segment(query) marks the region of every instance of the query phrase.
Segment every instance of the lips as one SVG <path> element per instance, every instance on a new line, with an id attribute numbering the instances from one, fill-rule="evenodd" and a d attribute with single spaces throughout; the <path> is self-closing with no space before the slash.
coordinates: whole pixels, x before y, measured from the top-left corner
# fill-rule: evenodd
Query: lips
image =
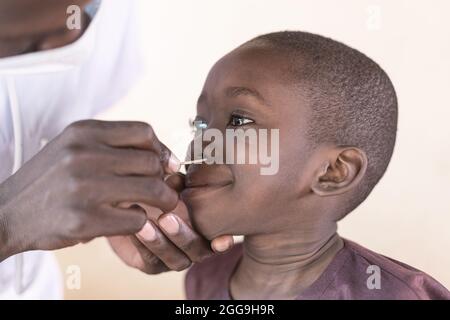
<path id="1" fill-rule="evenodd" d="M 214 190 L 218 190 L 231 185 L 234 179 L 231 170 L 227 166 L 223 165 L 211 165 L 201 164 L 199 165 L 193 165 L 189 166 L 188 171 L 186 175 L 185 181 L 185 185 L 186 189 L 183 190 L 182 195 L 188 197 L 196 195 L 206 194 Z"/>

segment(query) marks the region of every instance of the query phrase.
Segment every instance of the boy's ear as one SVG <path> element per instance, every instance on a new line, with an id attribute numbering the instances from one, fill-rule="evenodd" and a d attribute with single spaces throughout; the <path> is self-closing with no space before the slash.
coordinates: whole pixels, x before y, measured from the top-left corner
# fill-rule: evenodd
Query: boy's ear
<path id="1" fill-rule="evenodd" d="M 358 184 L 362 179 L 367 169 L 368 161 L 365 152 L 358 148 L 354 147 L 339 147 L 330 151 L 329 158 L 315 174 L 311 188 L 313 192 L 320 196 L 328 196 L 341 194 L 347 192 Z"/>

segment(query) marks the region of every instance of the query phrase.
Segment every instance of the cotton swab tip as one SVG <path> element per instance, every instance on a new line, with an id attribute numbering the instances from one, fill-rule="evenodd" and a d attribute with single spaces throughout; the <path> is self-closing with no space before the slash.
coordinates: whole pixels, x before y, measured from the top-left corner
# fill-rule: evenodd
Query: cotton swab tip
<path id="1" fill-rule="evenodd" d="M 199 164 L 204 162 L 208 159 L 204 158 L 202 159 L 198 159 L 187 161 L 181 162 L 181 165 Z"/>

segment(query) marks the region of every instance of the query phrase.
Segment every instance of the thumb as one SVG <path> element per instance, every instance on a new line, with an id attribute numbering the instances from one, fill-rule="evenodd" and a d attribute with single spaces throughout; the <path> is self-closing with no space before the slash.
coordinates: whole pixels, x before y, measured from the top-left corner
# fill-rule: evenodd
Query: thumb
<path id="1" fill-rule="evenodd" d="M 230 235 L 223 235 L 217 237 L 212 240 L 211 245 L 212 250 L 217 253 L 222 253 L 228 250 L 234 246 L 234 240 L 232 236 Z"/>
<path id="2" fill-rule="evenodd" d="M 165 181 L 167 185 L 179 193 L 185 188 L 185 175 L 181 173 L 175 173 L 177 174 L 173 174 L 166 177 Z"/>

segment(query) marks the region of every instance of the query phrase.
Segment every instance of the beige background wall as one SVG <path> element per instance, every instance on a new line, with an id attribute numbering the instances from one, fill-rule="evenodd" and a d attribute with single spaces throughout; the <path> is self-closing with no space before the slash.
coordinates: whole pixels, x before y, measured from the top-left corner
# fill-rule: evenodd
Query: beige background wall
<path id="1" fill-rule="evenodd" d="M 391 77 L 398 92 L 400 112 L 398 139 L 394 157 L 386 175 L 366 202 L 340 224 L 341 234 L 374 250 L 422 269 L 450 287 L 450 88 L 450 20 L 447 15 L 450 11 L 450 2 L 444 0 L 326 1 L 273 0 L 269 1 L 149 1 L 141 0 L 139 4 L 142 27 L 143 56 L 147 65 L 147 72 L 131 93 L 100 118 L 107 119 L 143 120 L 152 124 L 161 139 L 182 157 L 190 137 L 188 119 L 195 116 L 195 102 L 207 72 L 214 62 L 232 48 L 261 33 L 288 29 L 315 32 L 340 40 L 362 51 L 380 63 Z M 111 252 L 104 241 L 100 239 L 78 247 L 62 250 L 57 253 L 63 272 L 70 265 L 79 265 L 82 273 L 82 285 L 80 290 L 66 290 L 66 298 L 145 298 L 150 299 L 183 298 L 183 273 L 172 273 L 159 276 L 147 276 L 124 266 Z"/>

